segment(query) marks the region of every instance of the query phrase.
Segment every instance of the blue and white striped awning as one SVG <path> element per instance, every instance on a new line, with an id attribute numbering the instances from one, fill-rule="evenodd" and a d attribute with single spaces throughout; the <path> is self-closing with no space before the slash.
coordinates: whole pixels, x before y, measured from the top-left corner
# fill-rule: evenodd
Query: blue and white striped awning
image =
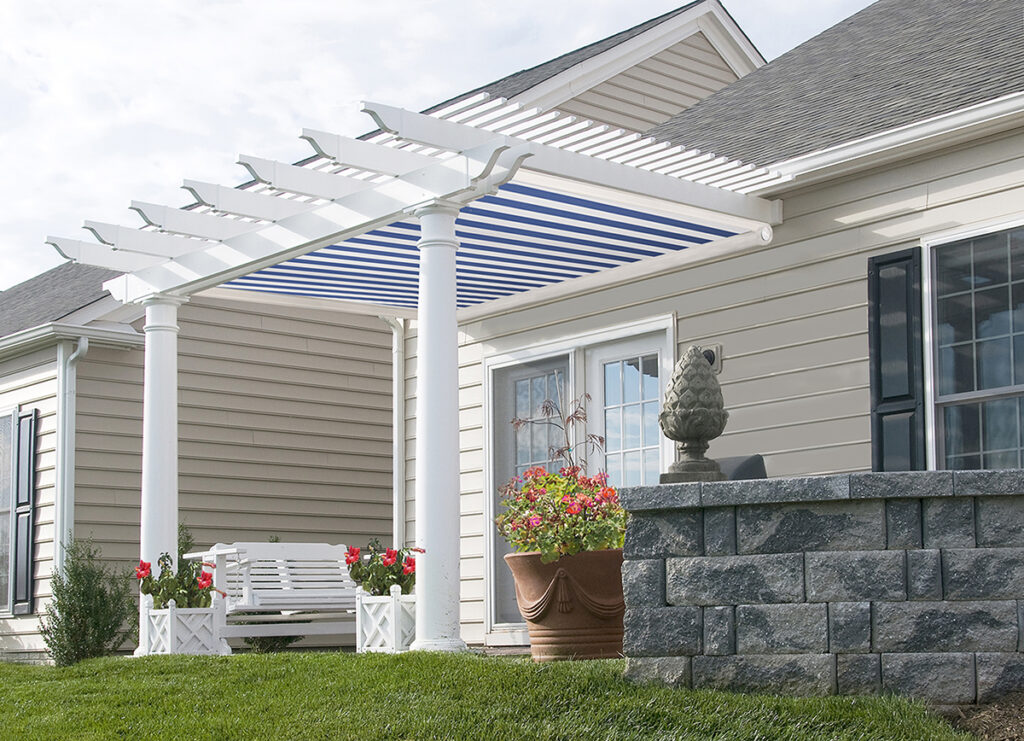
<path id="1" fill-rule="evenodd" d="M 719 224 L 690 221 L 513 182 L 501 186 L 497 194 L 484 196 L 462 208 L 456 224 L 460 246 L 457 256 L 457 300 L 459 308 L 470 306 L 645 259 L 706 244 L 737 234 Z M 419 226 L 413 218 L 369 231 L 362 235 L 255 272 L 224 284 L 228 288 L 366 302 L 415 309 L 418 300 Z"/>

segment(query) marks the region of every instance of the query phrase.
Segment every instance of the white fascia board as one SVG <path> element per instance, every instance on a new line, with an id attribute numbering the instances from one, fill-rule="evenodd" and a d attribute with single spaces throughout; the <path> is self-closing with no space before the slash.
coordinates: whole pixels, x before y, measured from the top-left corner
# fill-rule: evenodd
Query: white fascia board
<path id="1" fill-rule="evenodd" d="M 698 19 L 711 11 L 712 2 L 704 2 L 600 54 L 588 59 L 510 99 L 527 107 L 536 107 L 542 110 L 550 110 L 655 55 L 699 31 Z"/>
<path id="2" fill-rule="evenodd" d="M 851 141 L 774 164 L 769 169 L 792 179 L 783 185 L 786 189 L 811 184 L 943 147 L 1024 125 L 1024 91 L 1009 95 Z M 778 189 L 778 185 L 774 184 L 769 188 Z"/>
<path id="3" fill-rule="evenodd" d="M 0 339 L 0 360 L 23 354 L 29 351 L 54 344 L 63 340 L 77 341 L 80 337 L 87 337 L 92 346 L 116 349 L 127 349 L 144 346 L 144 335 L 127 326 L 123 329 L 115 329 L 107 327 L 91 327 L 59 322 L 45 324 L 17 332 Z"/>
<path id="4" fill-rule="evenodd" d="M 707 212 L 715 218 L 728 217 L 751 229 L 761 225 L 781 223 L 781 203 L 713 187 L 590 156 L 509 137 L 503 137 L 509 145 L 527 147 L 531 156 L 522 164 L 522 171 L 536 172 L 675 203 Z M 363 107 L 382 129 L 403 139 L 431 146 L 456 151 L 481 144 L 495 137 L 495 133 L 378 103 L 364 102 Z"/>
<path id="5" fill-rule="evenodd" d="M 137 302 L 158 294 L 186 297 L 192 294 L 329 245 L 403 218 L 416 207 L 435 201 L 467 202 L 493 190 L 513 176 L 529 152 L 523 147 L 510 147 L 499 137 L 493 137 L 489 142 L 446 160 L 432 160 L 432 166 L 381 183 L 304 212 L 285 217 L 259 230 L 225 240 L 221 243 L 107 281 L 103 286 L 122 302 Z"/>
<path id="6" fill-rule="evenodd" d="M 726 63 L 739 78 L 768 63 L 728 13 L 717 0 L 710 0 L 709 5 L 709 12 L 698 19 L 698 27 Z"/>
<path id="7" fill-rule="evenodd" d="M 364 315 L 393 317 L 407 319 L 415 319 L 418 312 L 414 309 L 338 299 L 253 291 L 242 289 L 215 287 L 193 294 L 198 298 L 206 297 L 212 299 L 262 304 Z"/>
<path id="8" fill-rule="evenodd" d="M 592 293 L 635 281 L 764 248 L 770 244 L 774 236 L 771 227 L 763 226 L 757 230 L 671 253 L 654 257 L 535 289 L 519 294 L 491 301 L 481 305 L 463 308 L 457 311 L 457 320 L 460 325 L 493 316 L 511 313 L 531 306 L 555 302 L 583 294 Z"/>

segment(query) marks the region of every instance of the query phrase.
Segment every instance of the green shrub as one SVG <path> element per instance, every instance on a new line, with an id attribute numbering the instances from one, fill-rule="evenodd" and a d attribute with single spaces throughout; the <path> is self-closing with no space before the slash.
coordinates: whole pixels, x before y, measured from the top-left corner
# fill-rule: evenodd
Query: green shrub
<path id="1" fill-rule="evenodd" d="M 138 616 L 136 603 L 132 596 L 131 583 L 126 575 L 114 573 L 101 563 L 98 549 L 88 540 L 74 540 L 67 551 L 64 567 L 52 576 L 51 585 L 53 598 L 46 608 L 46 616 L 41 629 L 49 653 L 58 666 L 68 666 L 84 659 L 106 655 L 119 649 L 132 633 Z"/>

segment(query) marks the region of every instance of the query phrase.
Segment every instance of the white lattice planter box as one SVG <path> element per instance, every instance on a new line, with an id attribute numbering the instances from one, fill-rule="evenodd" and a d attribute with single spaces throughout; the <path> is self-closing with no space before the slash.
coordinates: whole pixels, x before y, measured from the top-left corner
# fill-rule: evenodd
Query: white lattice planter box
<path id="1" fill-rule="evenodd" d="M 153 609 L 152 595 L 143 595 L 143 607 L 139 635 L 139 646 L 135 653 L 137 656 L 159 654 L 230 655 L 231 650 L 226 641 L 216 637 L 216 607 L 196 608 L 178 608 L 172 599 L 166 609 Z"/>
<path id="2" fill-rule="evenodd" d="M 397 653 L 408 651 L 415 637 L 415 594 L 403 595 L 399 586 L 394 584 L 387 596 L 373 596 L 358 588 L 356 594 L 356 617 L 357 653 L 368 652 Z"/>

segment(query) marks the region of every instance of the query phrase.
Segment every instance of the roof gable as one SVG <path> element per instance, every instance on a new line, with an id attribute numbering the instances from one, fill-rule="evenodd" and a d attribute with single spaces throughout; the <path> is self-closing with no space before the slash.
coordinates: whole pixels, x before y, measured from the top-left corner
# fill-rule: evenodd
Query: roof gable
<path id="1" fill-rule="evenodd" d="M 764 166 L 1024 90 L 1024 18 L 1019 0 L 961 0 L 953 5 L 946 0 L 881 0 L 647 132 L 654 137 Z"/>
<path id="2" fill-rule="evenodd" d="M 0 293 L 0 338 L 25 329 L 56 321 L 108 295 L 101 283 L 118 275 L 116 271 L 68 262 L 12 287 Z"/>

